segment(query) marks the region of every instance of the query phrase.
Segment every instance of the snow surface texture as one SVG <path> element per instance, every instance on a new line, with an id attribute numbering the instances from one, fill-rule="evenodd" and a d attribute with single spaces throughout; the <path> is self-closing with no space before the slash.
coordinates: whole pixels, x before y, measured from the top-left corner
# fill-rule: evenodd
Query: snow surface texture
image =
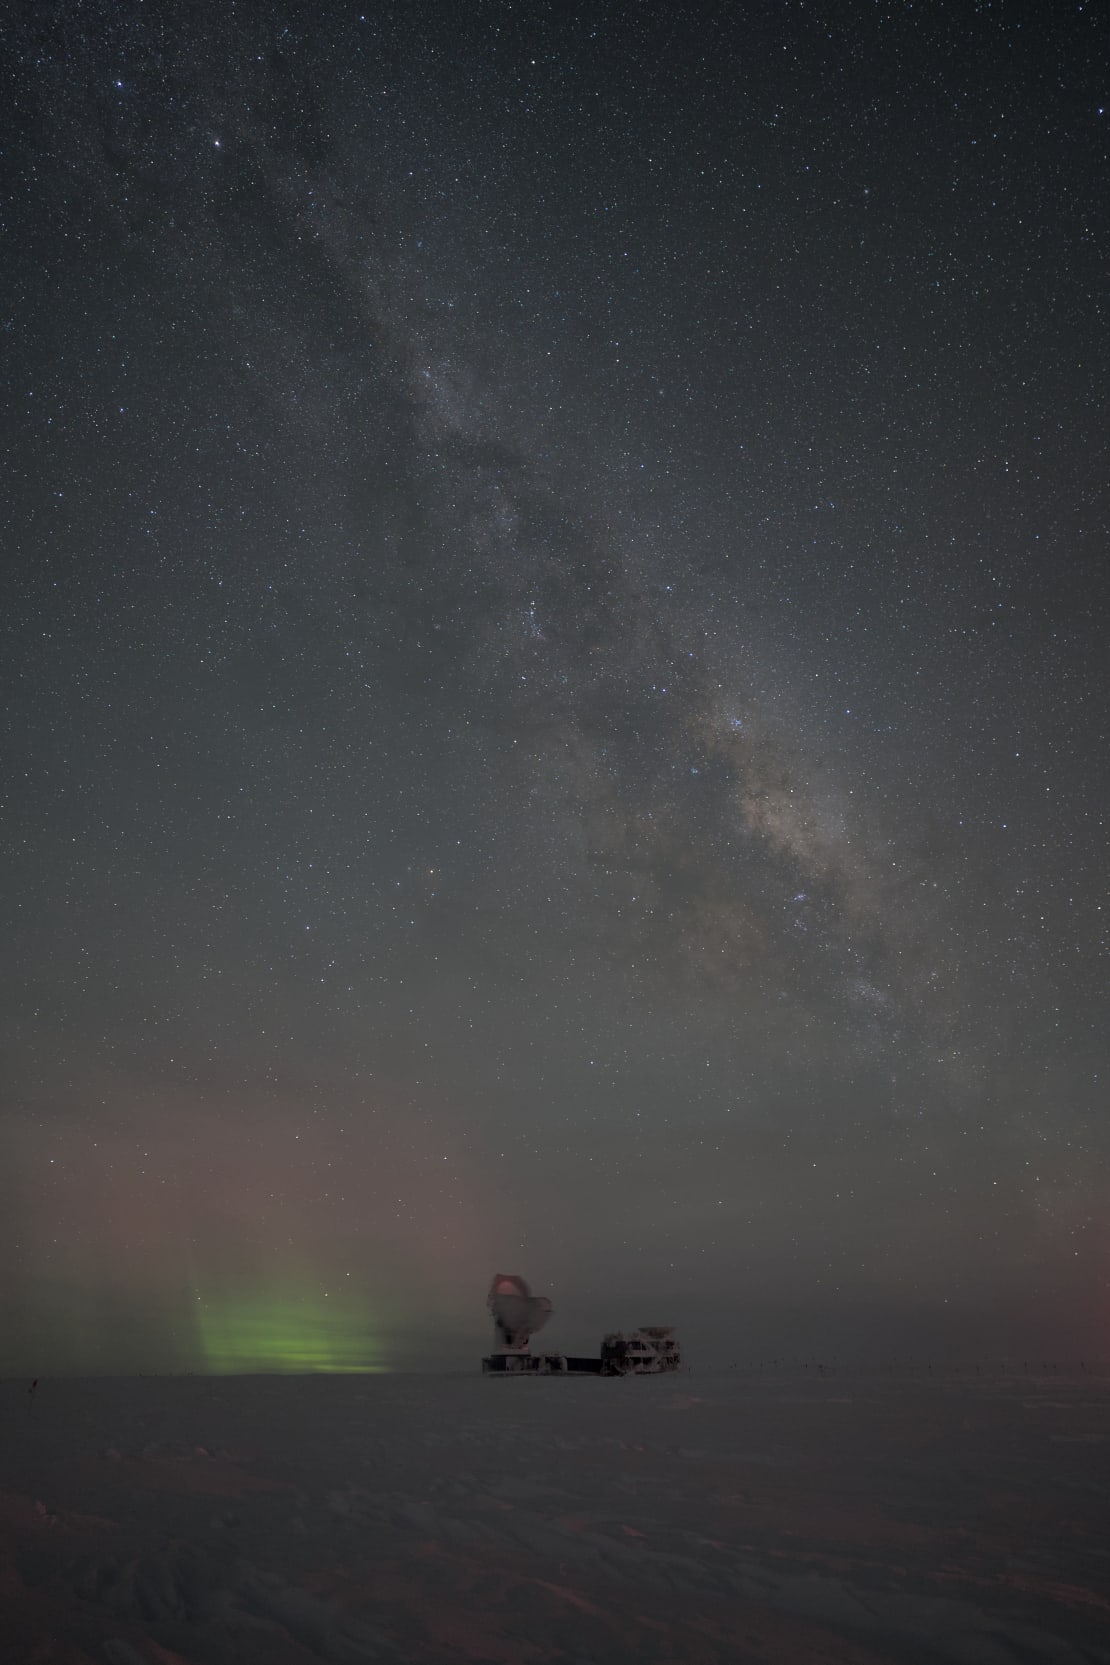
<path id="1" fill-rule="evenodd" d="M 942 1660 L 967 1665 L 1065 1665 L 1110 1661 L 1110 1384 L 1105 1377 L 811 1375 L 616 1379 L 367 1377 L 139 1379 L 0 1384 L 0 1657 L 6 1665 L 359 1665 L 364 1662 L 606 1665 L 756 1661 L 787 1665 L 888 1665 Z"/>

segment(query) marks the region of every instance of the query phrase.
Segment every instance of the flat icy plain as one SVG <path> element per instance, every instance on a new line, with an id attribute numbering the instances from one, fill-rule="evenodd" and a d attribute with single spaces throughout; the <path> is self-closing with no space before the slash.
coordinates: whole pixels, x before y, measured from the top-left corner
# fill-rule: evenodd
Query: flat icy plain
<path id="1" fill-rule="evenodd" d="M 1096 1374 L 798 1372 L 608 1380 L 406 1376 L 98 1379 L 0 1383 L 0 1660 L 10 1665 L 348 1665 L 377 1660 L 405 1665 L 708 1665 L 735 1661 L 798 1665 L 1110 1665 L 1110 1379 Z"/>

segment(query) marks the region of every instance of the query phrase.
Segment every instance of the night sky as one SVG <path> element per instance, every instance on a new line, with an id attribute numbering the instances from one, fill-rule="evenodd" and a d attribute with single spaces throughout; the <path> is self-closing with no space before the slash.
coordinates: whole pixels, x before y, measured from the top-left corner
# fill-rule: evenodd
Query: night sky
<path id="1" fill-rule="evenodd" d="M 182 5 L 67 0 L 14 7 L 2 61 L 3 763 L 0 1363 L 31 1372 L 478 1364 L 491 1274 L 518 1271 L 554 1300 L 550 1345 L 595 1350 L 605 1327 L 669 1321 L 706 1365 L 768 1357 L 1110 1354 L 1110 1063 L 1107 1044 L 1110 14 L 1097 4 L 566 3 Z"/>

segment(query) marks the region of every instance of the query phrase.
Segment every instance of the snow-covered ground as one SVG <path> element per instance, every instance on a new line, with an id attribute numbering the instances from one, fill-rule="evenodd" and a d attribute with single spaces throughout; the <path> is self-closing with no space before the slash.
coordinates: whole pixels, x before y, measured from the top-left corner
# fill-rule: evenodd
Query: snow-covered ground
<path id="1" fill-rule="evenodd" d="M 1110 1381 L 1096 1376 L 823 1375 L 799 1373 L 605 1380 L 393 1376 L 142 1379 L 0 1384 L 0 1657 L 6 1665 L 353 1665 L 362 1662 L 606 1665 L 770 1661 L 783 1665 L 956 1661 L 961 1665 L 1110 1663 Z"/>

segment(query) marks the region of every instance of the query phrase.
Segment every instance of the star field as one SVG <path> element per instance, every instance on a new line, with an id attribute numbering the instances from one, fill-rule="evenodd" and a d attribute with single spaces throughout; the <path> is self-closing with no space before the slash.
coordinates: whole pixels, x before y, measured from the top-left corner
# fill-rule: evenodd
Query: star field
<path id="1" fill-rule="evenodd" d="M 863 1351 L 1064 1346 L 1085 1357 L 1107 1344 L 1107 628 L 1106 291 L 1110 35 L 1099 8 L 479 5 L 371 9 L 251 3 L 205 19 L 159 5 L 62 3 L 23 11 L 5 57 L 4 474 L 4 1091 L 0 1138 L 0 1297 L 11 1358 L 23 1369 L 195 1368 L 228 1313 L 340 1303 L 389 1364 L 470 1359 L 490 1273 L 508 1266 L 552 1294 L 568 1347 L 621 1320 L 676 1322 L 705 1359 L 786 1346 Z"/>

